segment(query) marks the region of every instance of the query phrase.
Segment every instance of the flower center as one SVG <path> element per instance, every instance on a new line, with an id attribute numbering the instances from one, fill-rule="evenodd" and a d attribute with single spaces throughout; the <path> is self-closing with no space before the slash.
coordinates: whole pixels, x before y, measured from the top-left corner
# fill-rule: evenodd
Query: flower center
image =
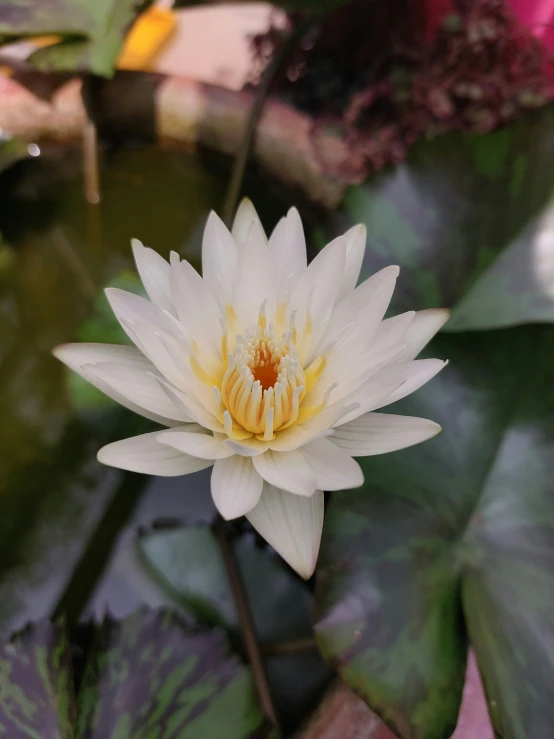
<path id="1" fill-rule="evenodd" d="M 229 356 L 229 363 L 221 384 L 221 398 L 229 413 L 226 419 L 227 426 L 233 421 L 247 431 L 257 435 L 266 440 L 271 440 L 276 430 L 287 427 L 297 420 L 300 404 L 305 394 L 305 376 L 299 362 L 291 331 L 276 340 L 272 329 L 259 326 L 255 334 L 248 333 L 243 337 L 237 337 L 235 352 Z"/>

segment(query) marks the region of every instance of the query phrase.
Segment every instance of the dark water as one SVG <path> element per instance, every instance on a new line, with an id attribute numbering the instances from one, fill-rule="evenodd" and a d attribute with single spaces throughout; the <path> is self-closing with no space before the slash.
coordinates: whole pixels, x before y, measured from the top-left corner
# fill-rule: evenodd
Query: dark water
<path id="1" fill-rule="evenodd" d="M 80 151 L 52 150 L 18 164 L 0 176 L 0 635 L 19 628 L 32 619 L 62 614 L 72 622 L 85 616 L 125 615 L 142 603 L 154 606 L 171 602 L 170 597 L 147 575 L 137 557 L 136 532 L 158 523 L 210 521 L 215 513 L 209 492 L 209 470 L 181 478 L 150 478 L 103 467 L 96 462 L 96 452 L 103 443 L 149 430 L 149 423 L 113 403 L 64 368 L 50 353 L 55 344 L 74 340 L 116 342 L 126 341 L 106 302 L 102 289 L 109 284 L 140 292 L 129 245 L 134 236 L 166 256 L 175 249 L 199 268 L 201 232 L 209 209 L 220 210 L 228 174 L 219 164 L 188 155 L 149 149 L 104 153 L 102 160 L 102 199 L 99 207 L 84 203 Z M 269 666 L 276 697 L 291 726 L 299 721 L 329 676 L 316 653 L 271 659 Z M 290 204 L 287 197 L 259 178 L 247 180 L 244 193 L 252 197 L 266 227 L 271 228 Z M 309 608 L 305 628 L 309 630 Z"/>
<path id="2" fill-rule="evenodd" d="M 77 339 L 114 342 L 124 339 L 103 298 L 102 287 L 115 284 L 137 289 L 129 242 L 135 236 L 167 256 L 173 248 L 199 267 L 200 234 L 209 209 L 220 209 L 224 193 L 224 172 L 189 155 L 144 148 L 103 155 L 101 206 L 87 206 L 83 198 L 80 151 L 53 151 L 18 164 L 0 177 L 0 488 L 0 631 L 13 630 L 28 620 L 51 613 L 72 583 L 63 604 L 73 618 L 86 605 L 104 566 L 113 537 L 139 500 L 138 493 L 149 480 L 105 468 L 96 463 L 95 453 L 101 443 L 143 430 L 144 424 L 132 414 L 120 411 L 96 392 L 72 378 L 50 352 L 56 344 Z M 173 517 L 179 513 L 192 519 L 210 515 L 211 503 L 205 494 L 206 474 L 179 479 L 184 493 L 198 492 L 199 504 L 189 493 L 188 505 L 176 511 L 174 485 L 159 480 L 156 505 L 147 504 L 142 519 Z M 262 216 L 274 223 L 284 203 L 268 206 L 271 199 L 257 181 L 251 182 Z M 118 610 L 127 610 L 134 604 L 128 587 L 108 596 L 105 587 L 101 596 Z M 119 505 L 113 499 L 121 485 L 125 485 L 124 501 Z M 97 558 L 86 550 L 99 535 Z"/>

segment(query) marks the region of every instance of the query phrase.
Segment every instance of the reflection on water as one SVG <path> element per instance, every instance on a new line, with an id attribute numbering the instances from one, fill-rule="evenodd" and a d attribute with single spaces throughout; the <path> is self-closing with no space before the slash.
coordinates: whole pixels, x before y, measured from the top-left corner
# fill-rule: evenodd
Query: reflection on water
<path id="1" fill-rule="evenodd" d="M 53 345 L 87 335 L 92 340 L 116 341 L 120 337 L 97 294 L 102 287 L 119 280 L 132 269 L 129 241 L 134 236 L 165 254 L 174 248 L 198 265 L 199 235 L 208 209 L 219 206 L 223 195 L 222 179 L 190 156 L 150 150 L 120 152 L 104 157 L 102 204 L 94 211 L 83 201 L 79 151 L 57 151 L 20 163 L 0 177 L 0 495 L 2 506 L 0 521 L 0 630 L 4 631 L 53 611 L 116 491 L 123 483 L 124 474 L 97 465 L 95 458 L 97 447 L 109 439 L 140 432 L 143 423 L 136 416 L 106 404 L 98 407 L 89 399 L 76 408 L 65 369 L 50 354 Z"/>

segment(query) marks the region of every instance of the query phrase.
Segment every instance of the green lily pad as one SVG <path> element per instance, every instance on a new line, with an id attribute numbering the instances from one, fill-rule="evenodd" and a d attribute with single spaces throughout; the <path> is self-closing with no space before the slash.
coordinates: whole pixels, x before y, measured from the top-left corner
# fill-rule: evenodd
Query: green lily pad
<path id="1" fill-rule="evenodd" d="M 366 488 L 333 494 L 326 516 L 318 579 L 319 620 L 316 629 L 321 649 L 342 675 L 403 739 L 448 739 L 455 727 L 463 685 L 468 641 L 473 646 L 485 685 L 491 717 L 498 736 L 509 739 L 551 736 L 554 732 L 554 707 L 550 698 L 554 679 L 554 483 L 551 472 L 554 455 L 554 361 L 554 327 L 536 326 L 501 331 L 439 336 L 429 354 L 451 358 L 451 364 L 424 388 L 392 407 L 391 412 L 433 418 L 444 426 L 441 436 L 405 451 L 362 459 Z"/>
<path id="2" fill-rule="evenodd" d="M 142 609 L 120 623 L 108 620 L 94 630 L 83 679 L 76 698 L 73 693 L 72 654 L 64 627 L 40 621 L 0 649 L 0 734 L 11 739 L 158 739 L 171 736 L 192 739 L 217 739 L 224 725 L 226 739 L 269 739 L 270 733 L 258 704 L 249 671 L 230 654 L 223 634 L 219 632 L 191 632 L 186 630 L 175 612 Z"/>
<path id="3" fill-rule="evenodd" d="M 554 322 L 554 106 L 549 106 L 507 127 L 486 135 L 449 134 L 415 145 L 405 161 L 395 168 L 372 177 L 363 185 L 350 188 L 345 197 L 343 215 L 339 217 L 341 231 L 345 221 L 366 224 L 368 231 L 368 246 L 364 263 L 365 273 L 371 273 L 384 266 L 397 263 L 402 270 L 393 303 L 395 311 L 437 307 L 452 307 L 453 315 L 445 330 L 457 331 L 489 329 L 535 322 Z"/>
<path id="4" fill-rule="evenodd" d="M 96 74 L 109 76 L 113 73 L 116 60 L 128 29 L 139 11 L 146 4 L 138 0 L 42 0 L 36 3 L 25 0 L 14 0 L 0 6 L 0 38 L 6 41 L 16 38 L 32 37 L 42 35 L 60 35 L 61 43 L 39 49 L 28 60 L 43 71 L 89 71 Z"/>

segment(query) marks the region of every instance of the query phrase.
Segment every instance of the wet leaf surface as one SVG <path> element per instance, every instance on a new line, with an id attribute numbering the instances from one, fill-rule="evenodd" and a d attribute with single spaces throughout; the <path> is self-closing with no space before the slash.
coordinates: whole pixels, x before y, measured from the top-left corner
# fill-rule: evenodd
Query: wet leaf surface
<path id="1" fill-rule="evenodd" d="M 389 264 L 399 264 L 401 272 L 393 306 L 396 312 L 433 307 L 453 307 L 453 316 L 446 329 L 452 331 L 479 330 L 536 322 L 554 322 L 554 127 L 554 108 L 550 106 L 499 130 L 483 136 L 450 134 L 414 146 L 406 160 L 396 167 L 374 176 L 364 185 L 351 188 L 346 195 L 343 215 L 338 217 L 338 232 L 348 223 L 364 222 L 368 230 L 368 245 L 364 265 L 367 275 Z"/>
<path id="2" fill-rule="evenodd" d="M 10 739 L 107 739 L 160 739 L 167 737 L 185 737 L 192 739 L 217 738 L 224 725 L 226 739 L 269 739 L 270 734 L 257 701 L 249 672 L 229 651 L 222 632 L 196 632 L 187 630 L 174 612 L 141 609 L 121 622 L 108 621 L 94 629 L 85 659 L 86 667 L 77 697 L 73 695 L 73 672 L 70 647 L 64 626 L 39 621 L 0 649 L 0 731 Z"/>
<path id="3" fill-rule="evenodd" d="M 334 494 L 327 511 L 318 580 L 319 621 L 316 630 L 323 653 L 338 667 L 341 674 L 404 739 L 448 739 L 455 728 L 463 684 L 468 639 L 473 646 L 485 686 L 495 731 L 504 739 L 524 739 L 550 736 L 554 728 L 554 711 L 550 697 L 554 675 L 554 519 L 552 467 L 554 456 L 554 365 L 550 347 L 554 346 L 554 328 L 534 326 L 500 331 L 441 336 L 431 345 L 430 355 L 448 357 L 452 363 L 423 389 L 390 408 L 391 412 L 434 418 L 444 427 L 441 436 L 405 451 L 363 459 L 366 487 Z"/>

